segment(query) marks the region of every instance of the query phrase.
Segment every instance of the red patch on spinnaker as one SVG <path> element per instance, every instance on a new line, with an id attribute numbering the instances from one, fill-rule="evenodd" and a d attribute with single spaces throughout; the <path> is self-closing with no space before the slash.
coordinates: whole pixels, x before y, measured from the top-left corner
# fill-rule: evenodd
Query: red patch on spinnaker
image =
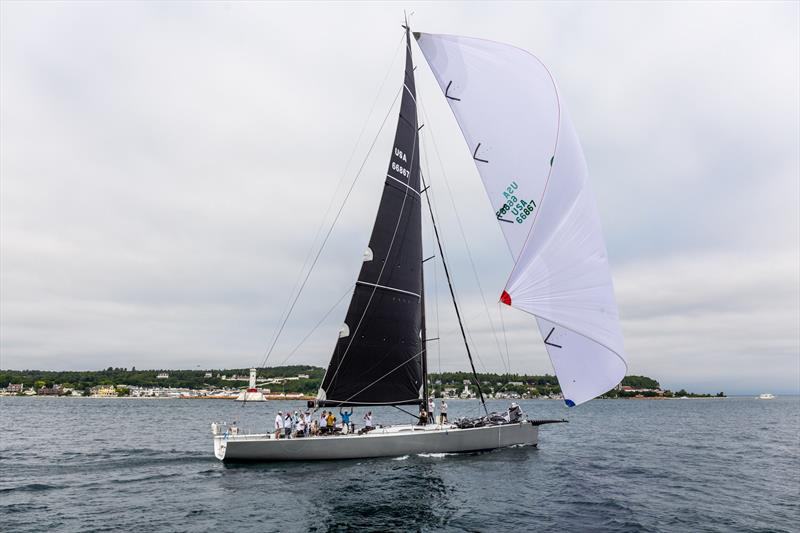
<path id="1" fill-rule="evenodd" d="M 500 301 L 505 304 L 509 306 L 511 306 L 511 298 L 509 294 L 504 290 L 500 298 Z"/>

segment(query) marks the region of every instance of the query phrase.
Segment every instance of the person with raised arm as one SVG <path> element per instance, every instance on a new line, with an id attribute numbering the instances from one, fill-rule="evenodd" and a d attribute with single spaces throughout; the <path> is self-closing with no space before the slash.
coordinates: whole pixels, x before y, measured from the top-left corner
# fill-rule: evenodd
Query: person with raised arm
<path id="1" fill-rule="evenodd" d="M 340 414 L 342 422 L 342 428 L 344 435 L 352 431 L 350 419 L 353 413 L 353 409 L 352 406 L 349 412 L 344 410 L 340 408 Z"/>

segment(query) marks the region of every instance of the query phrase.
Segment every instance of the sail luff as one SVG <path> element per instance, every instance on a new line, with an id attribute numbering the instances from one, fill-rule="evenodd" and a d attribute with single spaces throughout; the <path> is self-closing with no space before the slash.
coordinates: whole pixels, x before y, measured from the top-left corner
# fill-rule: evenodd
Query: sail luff
<path id="1" fill-rule="evenodd" d="M 384 188 L 369 243 L 342 329 L 317 398 L 318 405 L 374 405 L 418 403 L 424 383 L 423 346 L 421 337 L 422 317 L 422 255 L 421 210 L 417 124 L 416 93 L 409 34 L 406 38 L 406 58 L 401 101 L 394 144 L 384 182 Z"/>

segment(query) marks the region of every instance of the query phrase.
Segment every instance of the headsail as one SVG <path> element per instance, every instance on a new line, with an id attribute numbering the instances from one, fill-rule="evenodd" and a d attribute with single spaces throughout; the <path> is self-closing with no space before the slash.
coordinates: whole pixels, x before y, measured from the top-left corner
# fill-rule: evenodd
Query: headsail
<path id="1" fill-rule="evenodd" d="M 382 197 L 367 250 L 350 305 L 317 399 L 319 405 L 345 405 L 410 404 L 419 402 L 424 380 L 422 359 L 424 355 L 421 337 L 422 274 L 421 209 L 417 123 L 416 94 L 409 37 L 408 34 L 403 92 L 395 139 Z"/>
<path id="2" fill-rule="evenodd" d="M 613 388 L 626 373 L 622 335 L 599 217 L 587 179 L 588 173 L 580 145 L 550 72 L 537 58 L 520 48 L 484 40 L 444 35 L 414 34 L 462 130 L 512 254 L 516 262 L 500 301 L 535 315 L 568 406 L 583 403 Z"/>

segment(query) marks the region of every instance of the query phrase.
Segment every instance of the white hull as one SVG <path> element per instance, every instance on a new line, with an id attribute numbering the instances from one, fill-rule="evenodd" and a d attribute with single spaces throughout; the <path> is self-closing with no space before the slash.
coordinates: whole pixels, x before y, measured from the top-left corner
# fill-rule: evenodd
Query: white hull
<path id="1" fill-rule="evenodd" d="M 453 453 L 486 450 L 517 445 L 538 445 L 538 426 L 526 421 L 519 423 L 463 429 L 448 425 L 410 426 L 395 426 L 376 429 L 364 435 L 357 434 L 289 439 L 275 439 L 273 435 L 214 435 L 214 449 L 216 457 L 223 461 L 282 461 L 348 459 L 379 457 L 390 457 L 421 453 Z"/>

